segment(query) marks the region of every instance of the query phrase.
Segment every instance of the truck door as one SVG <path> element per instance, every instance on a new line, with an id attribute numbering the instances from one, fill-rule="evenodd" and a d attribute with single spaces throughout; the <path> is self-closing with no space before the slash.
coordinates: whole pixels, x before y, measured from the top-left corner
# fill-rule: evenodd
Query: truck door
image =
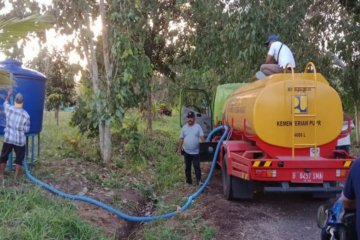
<path id="1" fill-rule="evenodd" d="M 210 99 L 206 91 L 199 89 L 182 88 L 180 95 L 180 128 L 186 123 L 186 116 L 189 111 L 194 111 L 196 118 L 196 122 L 202 127 L 205 137 L 209 134 L 212 129 L 212 115 L 211 104 Z"/>

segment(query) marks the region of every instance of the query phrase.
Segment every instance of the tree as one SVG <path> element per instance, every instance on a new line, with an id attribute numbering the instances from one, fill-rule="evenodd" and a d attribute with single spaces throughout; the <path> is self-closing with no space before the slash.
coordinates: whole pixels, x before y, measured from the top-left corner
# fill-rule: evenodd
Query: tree
<path id="1" fill-rule="evenodd" d="M 58 23 L 57 25 L 57 29 L 60 33 L 69 34 L 75 34 L 75 35 L 80 46 L 73 45 L 69 45 L 69 48 L 77 49 L 79 53 L 87 59 L 88 64 L 87 69 L 89 72 L 92 80 L 93 94 L 93 98 L 95 102 L 96 110 L 98 116 L 99 140 L 101 155 L 104 162 L 110 161 L 111 157 L 111 133 L 110 128 L 111 118 L 106 98 L 106 89 L 104 94 L 101 90 L 101 88 L 107 89 L 107 81 L 101 81 L 101 76 L 99 76 L 99 69 L 97 61 L 96 46 L 91 29 L 91 24 L 99 15 L 98 6 L 95 0 L 87 1 L 83 0 L 77 1 L 65 0 L 67 1 L 59 0 L 54 0 L 54 4 L 52 10 L 53 13 L 56 17 Z M 102 56 L 103 59 L 109 56 Z M 105 24 L 102 28 L 106 28 Z M 69 19 L 73 19 L 70 22 Z"/>
<path id="2" fill-rule="evenodd" d="M 106 11 L 107 6 L 105 6 L 104 0 L 100 0 L 99 6 L 100 10 L 100 14 L 103 26 L 102 32 L 103 54 L 104 63 L 105 69 L 105 78 L 106 86 L 105 90 L 107 96 L 104 98 L 108 100 L 111 94 L 112 82 L 113 66 L 112 61 L 112 57 L 110 49 L 109 34 L 108 35 L 109 24 L 107 16 L 107 9 Z M 103 143 L 102 148 L 104 149 L 104 153 L 110 154 L 109 159 L 111 156 L 111 145 L 112 147 L 111 138 L 111 128 L 108 123 L 107 125 L 103 122 L 100 124 L 103 124 L 102 131 L 100 129 L 99 133 L 103 135 Z M 105 154 L 104 155 L 106 158 Z"/>
<path id="3" fill-rule="evenodd" d="M 152 127 L 152 96 L 154 79 L 158 74 L 176 82 L 175 59 L 182 54 L 179 54 L 185 46 L 187 34 L 185 25 L 183 31 L 180 25 L 184 25 L 186 8 L 187 3 L 180 1 L 167 0 L 157 1 L 128 1 L 112 0 L 110 10 L 111 10 L 114 41 L 122 42 L 127 42 L 127 45 L 120 44 L 116 47 L 114 52 L 124 53 L 126 46 L 131 47 L 131 56 L 136 58 L 141 64 L 134 68 L 138 69 L 140 74 L 136 74 L 134 71 L 129 69 L 130 65 L 122 69 L 127 69 L 126 73 L 131 73 L 131 77 L 137 75 L 137 83 L 142 86 L 141 90 L 144 90 L 146 95 L 147 123 L 147 129 L 151 131 Z M 118 36 L 121 34 L 125 36 Z"/>
<path id="4" fill-rule="evenodd" d="M 345 63 L 343 70 L 344 81 L 344 85 L 343 85 L 346 90 L 346 97 L 354 104 L 355 117 L 356 125 L 355 123 L 356 131 L 356 143 L 360 144 L 360 83 L 360 58 L 359 54 L 360 48 L 360 44 L 358 40 L 360 37 L 359 24 L 360 26 L 360 1 L 356 0 L 340 0 L 340 4 L 344 6 L 348 14 L 344 14 L 340 26 L 337 33 L 344 37 L 340 40 L 338 40 L 338 48 L 334 48 L 336 49 L 339 56 Z"/>
<path id="5" fill-rule="evenodd" d="M 359 1 L 350 0 L 346 1 L 341 0 L 339 1 L 329 1 L 325 5 L 323 1 L 315 1 L 310 9 L 313 9 L 308 20 L 308 26 L 306 30 L 317 43 L 323 54 L 330 55 L 330 60 L 325 68 L 332 83 L 340 93 L 345 107 L 344 111 L 355 112 L 356 140 L 359 145 L 360 104 L 360 70 L 359 66 L 360 62 L 360 57 L 358 53 L 360 50 L 360 45 L 358 41 L 360 34 L 359 28 L 360 18 L 359 10 L 360 5 Z"/>
<path id="6" fill-rule="evenodd" d="M 80 70 L 80 66 L 76 64 L 68 64 L 68 57 L 62 53 L 55 50 L 53 53 L 49 53 L 46 48 L 40 52 L 38 57 L 33 60 L 30 64 L 31 67 L 41 72 L 47 76 L 46 93 L 46 105 L 47 109 L 55 109 L 55 118 L 58 125 L 59 121 L 59 111 L 61 106 L 71 106 L 75 104 L 76 98 L 74 77 Z"/>
<path id="7" fill-rule="evenodd" d="M 212 89 L 219 84 L 229 82 L 243 82 L 250 81 L 265 58 L 267 50 L 263 43 L 269 34 L 276 34 L 294 51 L 298 66 L 307 61 L 316 57 L 315 51 L 311 51 L 313 48 L 306 44 L 307 36 L 302 31 L 303 22 L 307 13 L 310 1 L 295 2 L 290 0 L 282 1 L 275 0 L 267 1 L 245 0 L 226 1 L 210 0 L 191 1 L 189 16 L 188 14 L 187 21 L 193 31 L 193 40 L 187 49 L 187 53 L 180 60 L 187 66 L 182 75 L 182 83 L 196 87 Z"/>

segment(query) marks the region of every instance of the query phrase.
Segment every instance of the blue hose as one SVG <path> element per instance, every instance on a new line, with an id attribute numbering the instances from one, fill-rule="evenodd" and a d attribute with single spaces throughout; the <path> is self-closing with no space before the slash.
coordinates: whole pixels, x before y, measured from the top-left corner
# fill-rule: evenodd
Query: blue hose
<path id="1" fill-rule="evenodd" d="M 28 168 L 26 160 L 23 162 L 25 172 L 28 178 L 32 181 L 40 185 L 50 191 L 60 196 L 74 200 L 82 201 L 93 204 L 106 210 L 128 221 L 135 222 L 148 222 L 162 218 L 167 219 L 172 217 L 177 213 L 185 211 L 191 204 L 202 192 L 208 184 L 212 176 L 215 166 L 217 158 L 220 148 L 222 142 L 226 136 L 228 131 L 228 127 L 226 125 L 225 130 L 222 136 L 217 145 L 211 166 L 210 171 L 207 178 L 204 183 L 193 195 L 189 196 L 186 202 L 179 211 L 176 211 L 160 215 L 146 216 L 133 216 L 126 214 L 103 203 L 94 199 L 82 196 L 69 194 L 63 192 L 36 178 L 32 176 Z M 209 140 L 214 133 L 223 129 L 224 127 L 220 126 L 211 131 L 208 136 L 207 141 Z"/>

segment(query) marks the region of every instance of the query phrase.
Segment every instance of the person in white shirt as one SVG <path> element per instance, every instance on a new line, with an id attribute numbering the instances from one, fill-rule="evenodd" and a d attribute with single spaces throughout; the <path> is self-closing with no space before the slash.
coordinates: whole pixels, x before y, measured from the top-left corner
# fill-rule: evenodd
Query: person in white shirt
<path id="1" fill-rule="evenodd" d="M 279 39 L 277 35 L 270 35 L 266 41 L 265 40 L 265 45 L 270 47 L 264 64 L 261 65 L 260 70 L 263 73 L 267 76 L 268 76 L 275 73 L 280 73 L 292 71 L 291 70 L 290 68 L 294 68 L 296 67 L 294 58 L 293 54 L 287 45 L 279 41 Z"/>
<path id="2" fill-rule="evenodd" d="M 187 124 L 184 125 L 181 130 L 179 142 L 177 149 L 177 153 L 179 154 L 182 152 L 184 156 L 185 165 L 185 169 L 186 183 L 188 184 L 192 184 L 191 169 L 191 165 L 192 163 L 195 171 L 196 181 L 197 185 L 201 184 L 201 173 L 199 153 L 199 148 L 200 142 L 204 142 L 204 134 L 202 129 L 200 125 L 195 122 L 195 113 L 191 111 L 187 113 Z"/>
<path id="3" fill-rule="evenodd" d="M 351 130 L 355 128 L 354 124 L 351 118 L 348 114 L 344 113 L 343 116 L 343 126 L 341 132 L 341 134 L 346 134 L 346 136 L 342 138 L 338 139 L 336 149 L 339 150 L 343 150 L 349 153 L 351 143 L 350 134 Z"/>
<path id="4" fill-rule="evenodd" d="M 26 110 L 23 109 L 23 96 L 21 93 L 17 93 L 15 97 L 14 105 L 10 105 L 9 101 L 12 94 L 12 89 L 10 89 L 6 98 L 4 102 L 4 108 L 6 119 L 6 126 L 4 130 L 4 141 L 0 157 L 0 180 L 4 185 L 4 174 L 9 155 L 14 150 L 16 155 L 15 180 L 17 180 L 25 155 L 26 134 L 30 129 L 30 117 Z"/>

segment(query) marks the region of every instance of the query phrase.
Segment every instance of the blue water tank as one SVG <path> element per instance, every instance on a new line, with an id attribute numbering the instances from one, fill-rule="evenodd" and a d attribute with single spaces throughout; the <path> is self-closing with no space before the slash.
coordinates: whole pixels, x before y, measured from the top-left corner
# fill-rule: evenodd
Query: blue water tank
<path id="1" fill-rule="evenodd" d="M 13 88 L 13 97 L 19 92 L 23 95 L 24 99 L 24 103 L 23 108 L 27 111 L 30 116 L 30 130 L 27 134 L 33 134 L 40 133 L 42 129 L 43 114 L 44 110 L 45 93 L 45 89 L 46 77 L 42 74 L 36 71 L 26 68 L 22 67 L 22 63 L 18 61 L 14 60 L 7 60 L 0 62 L 0 68 L 7 71 L 12 74 L 16 85 Z M 4 134 L 5 123 L 6 119 L 3 107 L 4 98 L 0 98 L 0 135 Z M 2 91 L 0 92 L 6 96 L 6 92 Z"/>

